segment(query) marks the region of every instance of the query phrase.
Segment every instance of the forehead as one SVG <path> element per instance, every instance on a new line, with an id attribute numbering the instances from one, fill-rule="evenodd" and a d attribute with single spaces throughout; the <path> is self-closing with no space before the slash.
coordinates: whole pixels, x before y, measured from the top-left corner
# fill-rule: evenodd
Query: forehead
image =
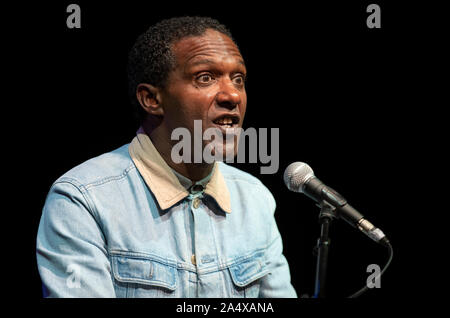
<path id="1" fill-rule="evenodd" d="M 206 57 L 216 59 L 227 59 L 234 58 L 240 63 L 244 64 L 243 59 L 238 48 L 234 42 L 226 35 L 214 30 L 207 30 L 205 33 L 199 36 L 186 37 L 176 42 L 172 45 L 172 50 L 177 60 L 178 64 L 186 66 L 194 63 L 198 60 Z"/>

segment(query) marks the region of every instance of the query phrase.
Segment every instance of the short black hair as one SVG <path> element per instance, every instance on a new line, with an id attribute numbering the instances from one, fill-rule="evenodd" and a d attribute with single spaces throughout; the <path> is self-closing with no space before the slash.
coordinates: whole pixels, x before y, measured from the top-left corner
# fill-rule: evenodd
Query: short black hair
<path id="1" fill-rule="evenodd" d="M 136 89 L 138 84 L 143 83 L 147 83 L 157 87 L 165 87 L 169 72 L 175 67 L 175 58 L 171 50 L 171 45 L 181 39 L 190 36 L 199 36 L 205 33 L 206 29 L 212 29 L 217 31 L 226 35 L 235 42 L 229 30 L 215 19 L 208 17 L 197 17 L 183 16 L 163 20 L 149 27 L 147 31 L 140 35 L 129 52 L 127 69 L 128 77 L 129 94 L 131 102 L 135 110 L 136 119 L 141 123 L 146 114 L 137 100 L 136 95 Z"/>

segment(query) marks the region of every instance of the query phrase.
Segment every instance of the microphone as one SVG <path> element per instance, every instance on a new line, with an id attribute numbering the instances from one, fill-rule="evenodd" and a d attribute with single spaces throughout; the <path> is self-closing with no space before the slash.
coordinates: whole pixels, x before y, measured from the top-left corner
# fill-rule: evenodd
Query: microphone
<path id="1" fill-rule="evenodd" d="M 337 215 L 338 217 L 343 219 L 352 226 L 357 228 L 374 241 L 384 245 L 389 245 L 389 241 L 381 230 L 365 219 L 363 215 L 350 205 L 347 202 L 341 195 L 331 188 L 327 186 L 315 176 L 313 170 L 308 164 L 301 162 L 294 162 L 287 167 L 284 173 L 284 181 L 289 190 L 302 193 L 319 203 L 323 201 L 326 202 L 336 209 Z"/>

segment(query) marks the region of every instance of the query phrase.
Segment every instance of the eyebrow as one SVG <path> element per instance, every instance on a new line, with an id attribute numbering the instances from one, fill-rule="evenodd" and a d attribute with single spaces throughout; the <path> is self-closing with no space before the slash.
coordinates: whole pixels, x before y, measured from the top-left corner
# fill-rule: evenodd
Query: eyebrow
<path id="1" fill-rule="evenodd" d="M 215 62 L 213 60 L 209 59 L 200 59 L 202 60 L 197 60 L 191 63 L 190 62 L 190 66 L 194 66 L 204 64 L 215 64 Z M 238 63 L 244 66 L 245 68 L 245 64 L 243 60 L 239 58 Z"/>

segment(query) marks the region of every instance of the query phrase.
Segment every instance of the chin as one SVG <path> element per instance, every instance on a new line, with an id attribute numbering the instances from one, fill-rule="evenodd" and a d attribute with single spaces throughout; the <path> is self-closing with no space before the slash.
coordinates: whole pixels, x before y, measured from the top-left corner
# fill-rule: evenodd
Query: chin
<path id="1" fill-rule="evenodd" d="M 218 143 L 210 142 L 207 147 L 212 148 L 211 154 L 215 157 L 215 161 L 221 161 L 225 162 L 229 161 L 234 160 L 237 154 L 237 144 L 235 143 L 228 143 L 224 142 L 219 144 L 220 143 Z"/>

